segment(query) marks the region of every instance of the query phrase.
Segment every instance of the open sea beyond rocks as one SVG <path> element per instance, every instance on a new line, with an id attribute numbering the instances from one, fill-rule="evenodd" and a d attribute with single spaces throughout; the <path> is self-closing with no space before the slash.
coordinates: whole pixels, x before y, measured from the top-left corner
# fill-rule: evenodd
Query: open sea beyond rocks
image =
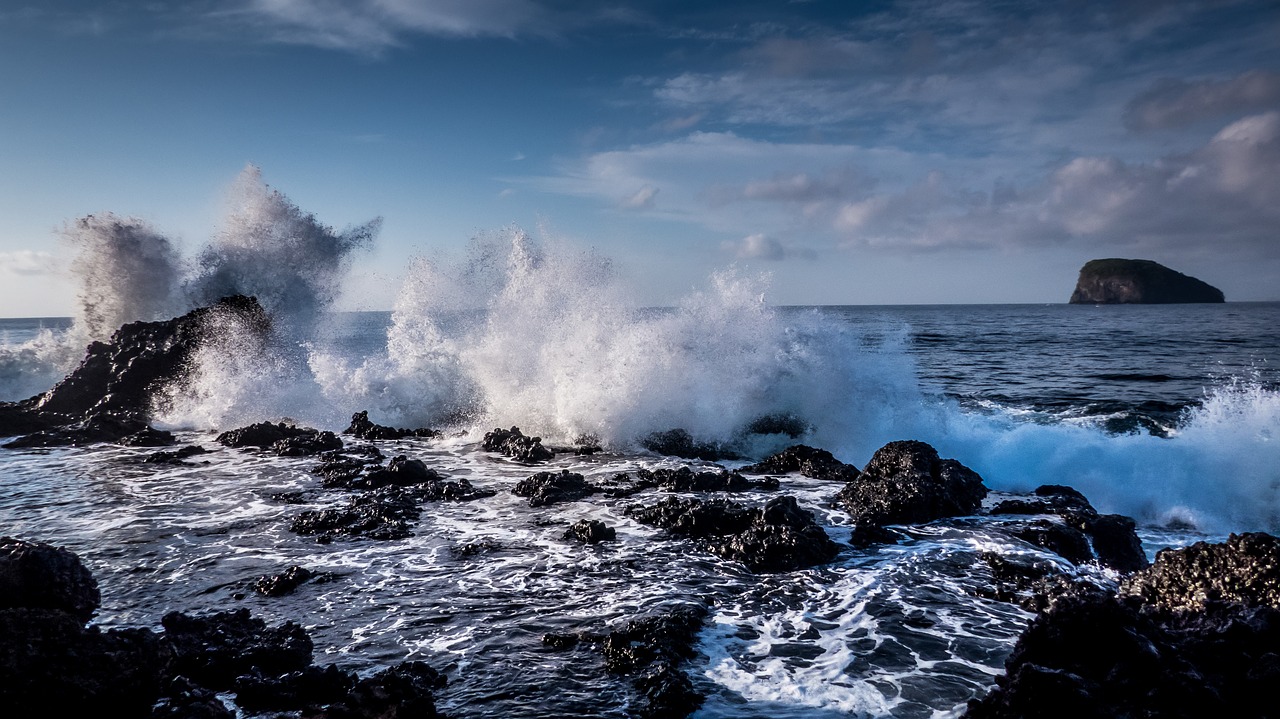
<path id="1" fill-rule="evenodd" d="M 434 695 L 439 711 L 455 717 L 625 717 L 658 712 L 645 693 L 655 662 L 685 677 L 699 718 L 950 717 L 989 692 L 1035 613 L 1001 573 L 1017 565 L 1114 589 L 1123 573 L 1092 557 L 1069 559 L 1027 538 L 1027 528 L 1060 520 L 989 510 L 1044 485 L 1066 485 L 1083 494 L 1098 513 L 1131 516 L 1148 561 L 1161 549 L 1280 529 L 1280 303 L 1136 306 L 1032 305 L 771 308 L 750 279 L 725 274 L 674 309 L 623 310 L 519 277 L 475 311 L 406 301 L 393 312 L 328 313 L 280 323 L 265 342 L 228 334 L 195 355 L 181 384 L 156 393 L 150 422 L 195 454 L 147 463 L 161 448 L 108 444 L 0 449 L 0 535 L 66 547 L 93 573 L 102 595 L 94 626 L 160 630 L 162 616 L 245 609 L 270 625 L 297 621 L 314 642 L 314 661 L 367 676 L 410 659 L 425 662 L 448 680 Z M 879 448 L 898 440 L 921 440 L 979 475 L 989 491 L 978 510 L 930 522 L 898 524 L 868 543 L 838 497 L 843 481 L 749 466 L 797 443 L 829 451 L 839 461 L 863 470 Z M 300 516 L 349 507 L 362 488 L 316 473 L 322 456 L 225 445 L 220 434 L 255 422 L 282 422 L 336 433 L 354 477 L 393 465 L 471 486 L 469 496 L 410 496 L 397 532 L 308 531 Z M 714 538 L 657 525 L 643 512 L 672 497 L 682 502 L 728 500 L 748 512 L 789 496 L 835 544 L 832 554 L 801 568 L 753 566 Z M 69 320 L 0 320 L 0 400 L 18 401 L 49 389 L 84 356 Z M 640 657 L 620 667 L 605 637 L 641 617 L 690 611 L 693 638 L 681 656 Z M 544 458 L 482 447 L 486 432 L 516 427 L 551 450 Z M 662 479 L 685 467 L 696 473 L 739 470 L 747 485 L 712 489 Z M 377 425 L 436 430 L 433 436 L 359 437 L 342 433 L 361 410 Z M 542 471 L 551 485 L 580 474 L 588 490 L 541 502 L 523 483 Z M 267 592 L 259 578 L 280 576 L 290 566 L 307 570 L 292 591 Z M 653 438 L 683 429 L 676 449 Z M 234 708 L 234 691 L 218 695 Z"/>

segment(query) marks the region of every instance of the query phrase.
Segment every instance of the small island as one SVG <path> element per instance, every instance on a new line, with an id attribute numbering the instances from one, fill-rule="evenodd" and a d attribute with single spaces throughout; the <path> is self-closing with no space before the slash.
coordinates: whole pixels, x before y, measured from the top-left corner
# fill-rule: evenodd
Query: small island
<path id="1" fill-rule="evenodd" d="M 1222 291 L 1200 280 L 1181 273 L 1149 260 L 1111 258 L 1091 260 L 1082 267 L 1076 287 L 1068 303 L 1073 304 L 1158 304 L 1181 303 L 1221 303 L 1226 300 Z"/>

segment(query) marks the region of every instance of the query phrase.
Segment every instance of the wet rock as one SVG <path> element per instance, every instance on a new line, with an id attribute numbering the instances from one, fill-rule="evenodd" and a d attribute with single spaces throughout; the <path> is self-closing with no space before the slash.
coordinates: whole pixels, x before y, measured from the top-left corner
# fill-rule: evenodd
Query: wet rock
<path id="1" fill-rule="evenodd" d="M 87 417 L 52 428 L 39 431 L 17 438 L 3 445 L 7 448 L 22 448 L 72 446 L 83 446 L 99 443 L 118 442 L 127 437 L 145 433 L 149 428 L 146 422 L 140 415 L 129 412 L 105 411 L 95 411 Z"/>
<path id="2" fill-rule="evenodd" d="M 989 585 L 978 587 L 975 593 L 980 597 L 1020 605 L 1025 609 L 1037 603 L 1036 592 L 1042 581 L 1051 576 L 1061 574 L 1062 570 L 1051 562 L 1031 557 L 1002 555 L 994 552 L 983 552 L 980 556 L 991 572 L 992 580 Z"/>
<path id="3" fill-rule="evenodd" d="M 758 479 L 748 479 L 737 472 L 732 472 L 721 469 L 713 471 L 696 471 L 686 466 L 675 469 L 638 470 L 636 474 L 642 482 L 649 486 L 654 486 L 672 492 L 710 492 L 714 491 L 739 492 L 754 490 L 770 491 L 778 489 L 780 485 L 777 479 L 769 477 Z"/>
<path id="4" fill-rule="evenodd" d="M 185 465 L 192 464 L 184 460 L 192 457 L 209 452 L 199 445 L 187 445 L 174 450 L 154 452 L 143 458 L 142 462 L 150 464 L 164 464 Z"/>
<path id="5" fill-rule="evenodd" d="M 719 443 L 705 443 L 696 441 L 685 429 L 678 428 L 651 434 L 641 441 L 641 445 L 648 450 L 661 454 L 689 459 L 697 459 L 707 461 L 716 461 L 730 459 L 737 459 L 738 455 Z"/>
<path id="6" fill-rule="evenodd" d="M 779 434 L 794 438 L 800 437 L 810 429 L 809 425 L 798 417 L 789 413 L 779 413 L 759 417 L 747 425 L 744 430 L 747 434 L 767 435 L 772 434 Z"/>
<path id="7" fill-rule="evenodd" d="M 1100 515 L 1081 493 L 1069 487 L 1058 485 L 1045 485 L 1036 489 L 1031 497 L 1003 501 L 991 509 L 992 515 L 1046 514 L 1060 516 L 1066 526 L 1045 531 L 1038 530 L 1044 523 L 1034 524 L 1014 535 L 1059 554 L 1076 564 L 1095 560 L 1102 565 L 1126 573 L 1145 568 L 1148 563 L 1133 520 L 1121 515 Z M 1080 540 L 1072 533 L 1080 533 L 1086 537 L 1087 553 L 1081 551 Z"/>
<path id="8" fill-rule="evenodd" d="M 529 498 L 529 506 L 536 507 L 563 502 L 576 501 L 597 492 L 598 489 L 586 482 L 583 475 L 563 470 L 559 473 L 549 472 L 540 472 L 518 483 L 512 491 L 518 496 Z"/>
<path id="9" fill-rule="evenodd" d="M 205 687 L 216 690 L 225 690 L 232 687 L 235 679 L 242 675 L 257 673 L 274 677 L 310 667 L 313 648 L 311 639 L 299 624 L 288 622 L 269 628 L 263 620 L 251 616 L 246 608 L 232 611 L 196 616 L 172 612 L 161 618 L 165 636 L 174 653 L 173 673 L 187 677 Z"/>
<path id="10" fill-rule="evenodd" d="M 612 541 L 616 539 L 616 530 L 597 520 L 581 520 L 570 527 L 563 535 L 565 540 L 574 539 L 589 544 L 594 544 L 604 541 Z"/>
<path id="11" fill-rule="evenodd" d="M 323 477 L 325 486 L 347 487 L 349 482 L 359 476 L 367 469 L 371 469 L 381 464 L 384 458 L 380 450 L 371 445 L 361 445 L 354 447 L 345 447 L 341 450 L 326 452 L 321 455 L 321 464 L 311 470 L 312 473 Z"/>
<path id="12" fill-rule="evenodd" d="M 176 440 L 171 432 L 164 430 L 158 430 L 148 426 L 138 431 L 121 438 L 118 443 L 125 446 L 148 447 L 168 446 L 174 444 Z"/>
<path id="13" fill-rule="evenodd" d="M 311 715 L 317 719 L 395 719 L 399 718 L 434 719 L 443 716 L 436 711 L 434 692 L 446 686 L 446 678 L 434 669 L 422 662 L 408 661 L 387 669 L 357 682 L 346 698 Z"/>
<path id="14" fill-rule="evenodd" d="M 86 627 L 78 616 L 56 609 L 12 608 L 0 610 L 0 710 L 6 717 L 72 717 L 105 716 L 145 717 L 159 697 L 170 656 L 158 636 L 147 630 L 136 629 L 103 631 L 96 627 Z"/>
<path id="15" fill-rule="evenodd" d="M 342 443 L 333 433 L 305 427 L 299 427 L 283 422 L 276 423 L 262 422 L 220 433 L 215 440 L 219 443 L 230 448 L 247 448 L 252 447 L 271 451 L 282 456 L 301 456 L 341 449 Z"/>
<path id="16" fill-rule="evenodd" d="M 708 539 L 709 550 L 724 558 L 742 562 L 754 572 L 776 572 L 789 571 L 831 561 L 838 552 L 838 547 L 814 521 L 812 513 L 800 508 L 792 496 L 773 498 L 761 509 L 749 509 L 725 500 L 685 500 L 669 497 L 652 506 L 630 508 L 626 512 L 638 521 L 663 528 L 673 535 Z"/>
<path id="17" fill-rule="evenodd" d="M 711 551 L 724 558 L 742 562 L 753 572 L 768 573 L 792 571 L 832 561 L 840 549 L 815 522 L 812 513 L 800 508 L 792 496 L 783 496 L 770 500 L 762 509 L 750 510 L 751 523 L 745 530 L 726 537 L 714 539 L 710 544 Z"/>
<path id="18" fill-rule="evenodd" d="M 694 538 L 702 538 L 744 532 L 751 525 L 752 515 L 748 509 L 739 504 L 721 499 L 704 500 L 693 499 L 685 500 L 675 497 L 667 497 L 652 505 L 627 508 L 626 513 L 637 521 L 664 529 L 673 535 Z"/>
<path id="19" fill-rule="evenodd" d="M 1097 591 L 1066 593 L 1047 606 L 1019 640 L 995 689 L 982 700 L 971 701 L 966 716 L 980 718 L 1052 716 L 1268 717 L 1275 683 L 1280 677 L 1276 648 L 1280 643 L 1280 600 L 1277 596 L 1277 540 L 1269 535 L 1235 535 L 1223 544 L 1200 543 L 1180 550 L 1164 550 L 1151 567 L 1134 573 L 1122 582 L 1119 596 Z"/>
<path id="20" fill-rule="evenodd" d="M 1047 521 L 1034 521 L 1010 532 L 1015 536 L 1036 546 L 1043 548 L 1060 556 L 1074 564 L 1081 564 L 1095 559 L 1087 536 L 1081 531 L 1057 522 Z"/>
<path id="21" fill-rule="evenodd" d="M 248 712 L 287 711 L 328 705 L 345 700 L 357 682 L 356 676 L 333 665 L 322 667 L 310 666 L 278 676 L 271 676 L 258 673 L 242 675 L 235 680 L 234 687 L 237 705 Z"/>
<path id="22" fill-rule="evenodd" d="M 1127 577 L 1120 585 L 1121 596 L 1139 598 L 1144 604 L 1167 612 L 1204 610 L 1210 603 L 1227 602 L 1249 607 L 1262 606 L 1280 609 L 1280 539 L 1265 533 L 1231 534 L 1225 543 L 1199 542 L 1178 550 L 1163 550 L 1156 555 L 1156 561 L 1146 570 Z"/>
<path id="23" fill-rule="evenodd" d="M 548 449 L 541 445 L 541 437 L 529 437 L 522 434 L 517 426 L 507 430 L 496 428 L 484 436 L 481 446 L 486 451 L 499 452 L 519 462 L 530 464 L 545 461 L 553 458 L 554 454 Z"/>
<path id="24" fill-rule="evenodd" d="M 235 719 L 236 714 L 227 708 L 218 697 L 216 693 L 193 683 L 184 677 L 177 677 L 170 684 L 163 696 L 153 709 L 149 719 Z"/>
<path id="25" fill-rule="evenodd" d="M 688 716 L 701 706 L 703 698 L 679 666 L 696 656 L 697 637 L 706 615 L 706 608 L 697 605 L 682 604 L 633 620 L 606 634 L 586 632 L 570 633 L 550 633 L 543 636 L 543 645 L 554 650 L 569 649 L 585 642 L 599 647 L 604 656 L 605 667 L 608 672 L 632 677 L 632 683 L 643 698 L 636 715 L 643 717 L 679 718 Z"/>
<path id="26" fill-rule="evenodd" d="M 318 574 L 300 566 L 295 565 L 289 567 L 280 574 L 260 577 L 252 583 L 253 590 L 266 597 L 279 597 L 291 594 L 301 585 L 311 580 L 326 581 L 332 576 L 327 574 Z"/>
<path id="27" fill-rule="evenodd" d="M 58 610 L 69 614 L 82 624 L 89 621 L 100 603 L 100 593 L 96 581 L 77 555 L 61 547 L 3 536 L 0 540 L 0 609 L 23 608 Z"/>
<path id="28" fill-rule="evenodd" d="M 746 474 L 784 474 L 797 472 L 804 476 L 817 479 L 848 482 L 858 478 L 859 472 L 854 466 L 838 461 L 830 452 L 804 445 L 793 445 L 757 463 L 740 468 L 739 471 Z"/>
<path id="29" fill-rule="evenodd" d="M 877 451 L 860 475 L 837 493 L 835 500 L 851 514 L 857 529 L 877 528 L 892 524 L 922 523 L 948 517 L 973 514 L 979 509 L 987 491 L 979 475 L 953 459 L 940 459 L 935 449 L 926 443 L 908 440 L 891 442 Z"/>
<path id="30" fill-rule="evenodd" d="M 381 489 L 367 492 L 353 498 L 345 507 L 303 512 L 291 524 L 290 531 L 303 535 L 318 535 L 318 542 L 327 543 L 337 536 L 352 538 L 365 538 L 377 540 L 394 540 L 410 536 L 412 524 L 418 519 L 421 513 L 417 496 L 411 492 L 397 487 L 385 487 Z"/>
<path id="31" fill-rule="evenodd" d="M 353 414 L 351 424 L 342 432 L 360 439 L 377 440 L 395 440 L 408 437 L 429 438 L 439 437 L 440 433 L 427 428 L 407 429 L 395 428 L 376 424 L 369 420 L 367 410 Z"/>

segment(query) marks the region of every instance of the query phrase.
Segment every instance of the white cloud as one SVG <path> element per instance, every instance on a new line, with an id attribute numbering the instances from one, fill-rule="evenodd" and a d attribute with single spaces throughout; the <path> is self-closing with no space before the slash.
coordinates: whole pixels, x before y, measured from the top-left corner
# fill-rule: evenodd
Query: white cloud
<path id="1" fill-rule="evenodd" d="M 621 200 L 620 207 L 633 210 L 647 210 L 653 208 L 659 188 L 651 185 L 645 185 L 634 193 L 627 196 Z"/>
<path id="2" fill-rule="evenodd" d="M 58 269 L 56 261 L 52 254 L 44 251 L 18 250 L 19 251 L 0 252 L 0 272 L 28 276 L 57 274 Z"/>
<path id="3" fill-rule="evenodd" d="M 738 259 L 757 259 L 769 261 L 779 261 L 796 258 L 807 259 L 814 259 L 817 255 L 812 249 L 785 245 L 778 240 L 759 233 L 749 235 L 739 241 L 726 241 L 721 243 L 721 249 L 730 252 Z"/>

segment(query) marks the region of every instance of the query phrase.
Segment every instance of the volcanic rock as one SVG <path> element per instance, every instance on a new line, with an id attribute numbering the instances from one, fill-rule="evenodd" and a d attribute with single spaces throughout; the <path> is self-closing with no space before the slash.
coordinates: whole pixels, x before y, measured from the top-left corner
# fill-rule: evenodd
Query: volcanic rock
<path id="1" fill-rule="evenodd" d="M 697 459 L 707 461 L 715 461 L 738 458 L 737 454 L 717 443 L 706 443 L 695 441 L 687 430 L 679 428 L 651 434 L 640 443 L 643 447 L 657 453 L 689 459 Z"/>
<path id="2" fill-rule="evenodd" d="M 804 476 L 817 479 L 849 482 L 857 478 L 859 471 L 854 466 L 838 461 L 830 452 L 804 445 L 793 445 L 757 463 L 740 468 L 739 471 L 746 474 L 782 474 L 797 472 Z"/>
<path id="3" fill-rule="evenodd" d="M 1153 304 L 1176 303 L 1223 303 L 1225 297 L 1220 290 L 1200 280 L 1180 273 L 1149 260 L 1113 259 L 1090 260 L 1082 268 L 1074 291 L 1069 300 L 1070 304 Z"/>
<path id="4" fill-rule="evenodd" d="M 173 673 L 185 676 L 210 689 L 223 690 L 231 687 L 236 677 L 257 672 L 274 676 L 304 669 L 311 664 L 313 645 L 311 639 L 299 624 L 288 622 L 269 628 L 263 620 L 250 616 L 247 608 L 198 616 L 171 611 L 161 619 L 166 638 L 174 652 Z"/>
<path id="5" fill-rule="evenodd" d="M 673 492 L 740 492 L 752 490 L 762 490 L 769 491 L 778 489 L 780 485 L 776 479 L 767 477 L 757 480 L 747 479 L 737 472 L 721 470 L 709 471 L 695 471 L 689 467 L 685 466 L 675 469 L 638 470 L 637 474 L 643 482 Z"/>
<path id="6" fill-rule="evenodd" d="M 303 535 L 319 535 L 318 540 L 326 544 L 336 536 L 382 540 L 402 539 L 412 534 L 411 526 L 421 514 L 417 498 L 411 491 L 396 487 L 386 487 L 361 494 L 353 498 L 346 507 L 304 511 L 290 524 L 290 531 Z"/>
<path id="7" fill-rule="evenodd" d="M 1084 496 L 1072 488 L 1059 485 L 1046 485 L 1036 488 L 1033 497 L 1003 501 L 991 509 L 992 515 L 1033 514 L 1048 514 L 1062 517 L 1064 525 L 1050 525 L 1044 522 L 1037 522 L 1014 532 L 1015 536 L 1059 554 L 1075 564 L 1096 559 L 1101 564 L 1121 572 L 1132 572 L 1146 567 L 1148 563 L 1133 520 L 1121 515 L 1100 515 Z"/>
<path id="8" fill-rule="evenodd" d="M 341 449 L 344 444 L 331 432 L 296 426 L 282 422 L 276 423 L 262 422 L 220 433 L 215 440 L 225 446 L 235 448 L 247 448 L 252 447 L 268 450 L 280 456 L 306 456 Z"/>
<path id="9" fill-rule="evenodd" d="M 88 622 L 100 603 L 100 594 L 96 581 L 77 555 L 61 547 L 2 536 L 0 540 L 0 609 L 23 608 L 56 610 L 68 613 L 82 624 Z"/>
<path id="10" fill-rule="evenodd" d="M 542 445 L 540 437 L 529 437 L 522 434 L 517 426 L 507 430 L 496 428 L 490 432 L 486 433 L 482 441 L 482 450 L 499 452 L 519 462 L 530 464 L 548 460 L 553 458 L 554 454 Z"/>
<path id="11" fill-rule="evenodd" d="M 350 426 L 342 433 L 355 436 L 360 439 L 377 440 L 394 440 L 408 437 L 431 438 L 439 436 L 439 432 L 427 428 L 407 429 L 395 428 L 376 424 L 369 420 L 367 410 L 353 414 Z"/>
<path id="12" fill-rule="evenodd" d="M 1139 598 L 1146 605 L 1168 612 L 1185 611 L 1201 611 L 1214 602 L 1229 602 L 1247 607 L 1264 606 L 1280 610 L 1280 539 L 1265 533 L 1231 534 L 1226 542 L 1217 544 L 1198 542 L 1179 550 L 1163 550 L 1156 555 L 1156 561 L 1146 570 L 1127 577 L 1120 585 L 1120 596 Z"/>
<path id="13" fill-rule="evenodd" d="M 518 483 L 511 491 L 518 496 L 528 498 L 530 507 L 537 507 L 561 502 L 576 501 L 600 490 L 585 481 L 583 475 L 570 472 L 566 469 L 558 473 L 550 472 L 539 472 Z"/>
<path id="14" fill-rule="evenodd" d="M 980 476 L 954 459 L 940 459 L 935 449 L 924 442 L 908 440 L 892 442 L 877 450 L 860 475 L 838 492 L 834 499 L 852 515 L 855 525 L 855 535 L 870 536 L 876 528 L 891 524 L 923 523 L 947 517 L 973 514 L 979 509 L 987 491 Z"/>
<path id="15" fill-rule="evenodd" d="M 570 527 L 564 534 L 564 539 L 574 539 L 589 544 L 594 544 L 604 541 L 612 541 L 616 539 L 616 530 L 597 520 L 581 520 Z"/>
<path id="16" fill-rule="evenodd" d="M 281 597 L 292 593 L 302 584 L 315 579 L 326 579 L 328 575 L 315 573 L 303 567 L 295 565 L 289 567 L 280 574 L 260 577 L 253 582 L 253 589 L 264 596 L 269 597 Z"/>

